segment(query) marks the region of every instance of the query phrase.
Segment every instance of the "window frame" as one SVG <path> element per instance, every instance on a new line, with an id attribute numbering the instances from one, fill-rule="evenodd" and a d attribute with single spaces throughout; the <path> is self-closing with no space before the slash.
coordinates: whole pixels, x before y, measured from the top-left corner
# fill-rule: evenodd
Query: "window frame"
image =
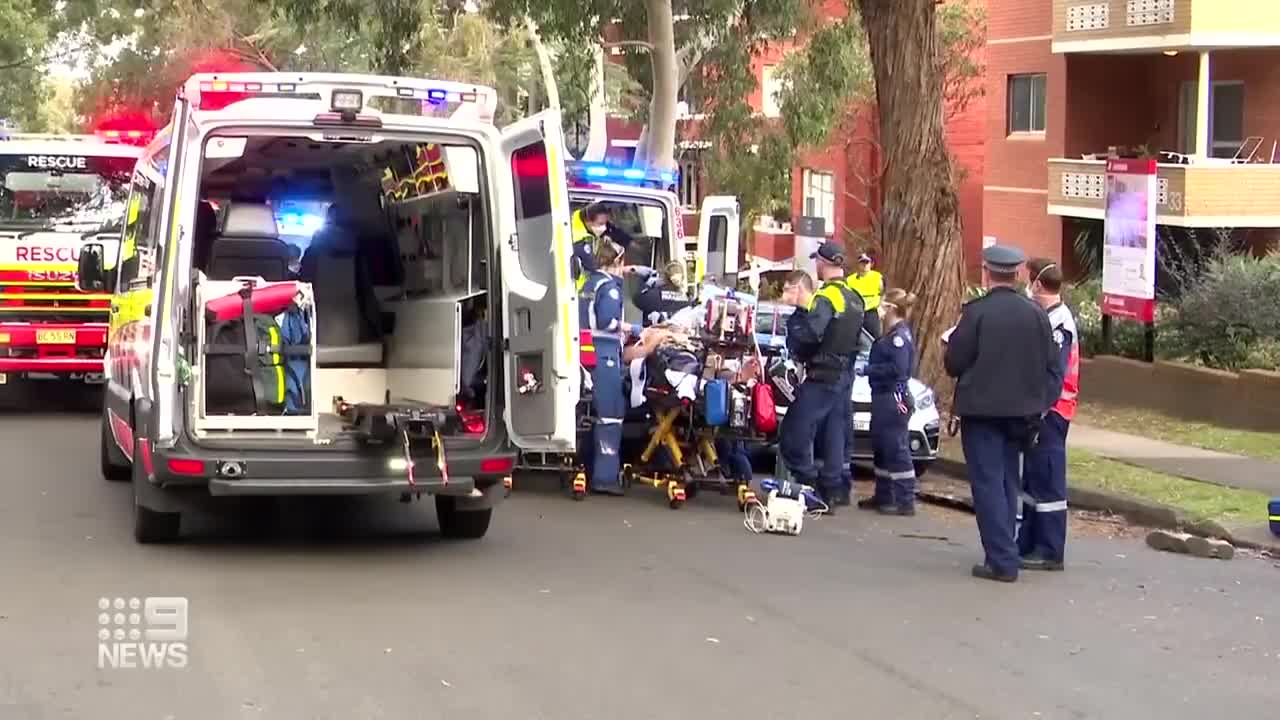
<path id="1" fill-rule="evenodd" d="M 835 225 L 835 173 L 828 171 L 811 168 L 804 168 L 802 176 L 802 207 L 803 215 L 814 217 L 822 217 L 824 221 L 824 232 L 832 235 Z M 829 188 L 814 184 L 815 179 L 820 180 L 825 179 L 829 181 Z M 817 211 L 810 211 L 809 202 L 812 198 Z M 818 194 L 813 193 L 815 186 Z"/>
<path id="2" fill-rule="evenodd" d="M 781 108 L 777 96 L 782 91 L 782 80 L 776 76 L 780 67 L 777 63 L 762 66 L 760 79 L 761 95 L 761 113 L 768 118 L 777 118 L 781 116 Z"/>
<path id="3" fill-rule="evenodd" d="M 1043 136 L 1047 130 L 1047 94 L 1048 80 L 1047 73 L 1041 72 L 1015 73 L 1007 75 L 1006 88 L 1006 132 L 1008 136 Z M 1027 114 L 1027 125 L 1026 129 L 1015 127 L 1015 85 L 1023 80 L 1029 83 L 1028 94 L 1029 106 L 1026 110 Z M 1036 90 L 1037 80 L 1040 80 L 1039 105 L 1037 110 L 1037 97 Z M 1040 122 L 1040 127 L 1036 127 L 1037 118 Z"/>

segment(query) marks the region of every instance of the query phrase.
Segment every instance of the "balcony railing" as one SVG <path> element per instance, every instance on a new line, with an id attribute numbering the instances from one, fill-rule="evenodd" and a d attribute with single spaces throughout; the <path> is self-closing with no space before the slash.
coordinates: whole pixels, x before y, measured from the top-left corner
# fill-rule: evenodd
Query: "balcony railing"
<path id="1" fill-rule="evenodd" d="M 1194 164 L 1158 164 L 1157 169 L 1157 224 L 1187 227 L 1280 227 L 1280 164 L 1235 164 L 1225 161 L 1204 161 Z M 1105 160 L 1050 159 L 1049 164 L 1048 193 L 1048 210 L 1051 215 L 1103 219 L 1105 211 Z"/>
<path id="2" fill-rule="evenodd" d="M 1097 52 L 1235 47 L 1263 47 L 1280 45 L 1280 32 L 1264 30 L 1280 28 L 1280 3 L 1275 0 L 1053 0 L 1052 44 L 1054 53 Z"/>

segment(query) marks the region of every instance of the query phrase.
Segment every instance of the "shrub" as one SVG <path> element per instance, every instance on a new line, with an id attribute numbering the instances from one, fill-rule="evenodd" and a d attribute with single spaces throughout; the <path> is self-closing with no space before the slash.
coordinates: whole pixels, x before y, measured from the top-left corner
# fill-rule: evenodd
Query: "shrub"
<path id="1" fill-rule="evenodd" d="M 1091 356 L 1103 353 L 1102 314 L 1100 308 L 1101 280 L 1091 280 L 1067 288 L 1064 293 L 1064 301 L 1074 313 L 1080 337 L 1082 355 Z M 1133 359 L 1144 359 L 1145 329 L 1142 324 L 1115 318 L 1112 324 L 1112 354 Z M 1174 338 L 1169 323 L 1176 311 L 1172 306 L 1158 302 L 1156 317 L 1156 356 L 1165 359 L 1173 357 L 1179 344 Z"/>
<path id="2" fill-rule="evenodd" d="M 1205 272 L 1187 285 L 1177 304 L 1177 313 L 1171 324 L 1179 339 L 1178 354 L 1208 366 L 1229 369 L 1261 368 L 1273 370 L 1280 366 L 1280 314 L 1280 256 L 1274 254 L 1260 259 L 1246 256 L 1219 257 L 1207 263 Z"/>

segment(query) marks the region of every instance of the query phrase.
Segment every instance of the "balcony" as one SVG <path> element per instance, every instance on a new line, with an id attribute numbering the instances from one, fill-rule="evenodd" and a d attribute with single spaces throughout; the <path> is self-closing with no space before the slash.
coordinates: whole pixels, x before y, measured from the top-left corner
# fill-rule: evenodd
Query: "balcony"
<path id="1" fill-rule="evenodd" d="M 1280 46 L 1280 3 L 1275 0 L 1053 0 L 1052 50 L 1056 53 L 1100 53 L 1235 48 Z"/>
<path id="2" fill-rule="evenodd" d="M 1280 228 L 1280 163 L 1235 163 L 1223 160 L 1203 160 L 1190 164 L 1158 164 L 1157 169 L 1157 224 L 1197 228 L 1224 227 Z M 1049 214 L 1070 217 L 1103 219 L 1105 210 L 1105 160 L 1050 159 L 1049 163 L 1048 194 Z"/>

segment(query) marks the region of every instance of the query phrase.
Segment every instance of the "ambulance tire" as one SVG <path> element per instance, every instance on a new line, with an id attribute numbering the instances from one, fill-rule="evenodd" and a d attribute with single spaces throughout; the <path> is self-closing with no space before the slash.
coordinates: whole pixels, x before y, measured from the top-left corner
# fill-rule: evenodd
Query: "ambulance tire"
<path id="1" fill-rule="evenodd" d="M 100 426 L 100 470 L 104 479 L 111 482 L 123 482 L 131 479 L 131 468 L 128 460 L 118 448 L 111 433 L 107 419 L 105 409 Z"/>
<path id="2" fill-rule="evenodd" d="M 442 534 L 446 539 L 470 540 L 483 538 L 487 532 L 491 520 L 493 509 L 489 508 L 477 510 L 458 510 L 456 497 L 437 495 L 435 499 L 438 523 Z"/>
<path id="3" fill-rule="evenodd" d="M 176 512 L 162 512 L 140 505 L 138 489 L 140 485 L 148 482 L 140 463 L 135 463 L 132 470 L 133 496 L 133 532 L 136 542 L 143 544 L 167 544 L 176 541 L 180 535 L 181 514 Z M 135 441 L 134 457 L 139 457 L 137 445 Z"/>

